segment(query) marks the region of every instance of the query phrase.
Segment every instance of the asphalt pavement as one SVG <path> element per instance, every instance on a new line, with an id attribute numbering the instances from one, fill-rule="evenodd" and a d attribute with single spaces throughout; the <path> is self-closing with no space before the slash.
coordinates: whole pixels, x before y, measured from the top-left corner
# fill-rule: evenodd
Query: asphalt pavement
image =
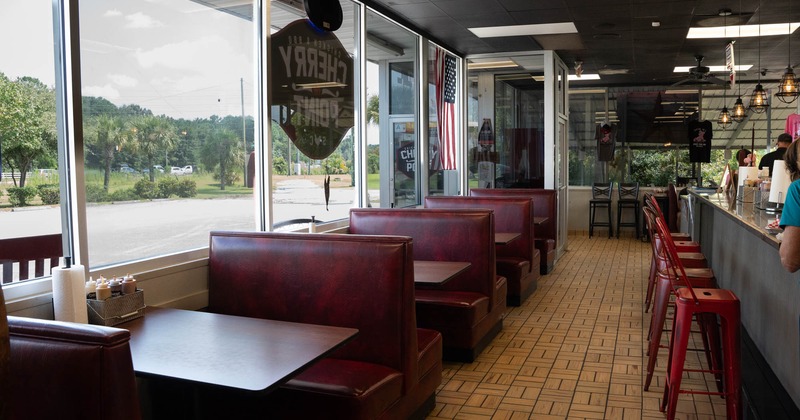
<path id="1" fill-rule="evenodd" d="M 94 267 L 172 253 L 207 246 L 209 239 L 209 232 L 213 230 L 254 230 L 256 226 L 255 217 L 256 206 L 251 196 L 238 198 L 204 199 L 174 199 L 106 204 L 88 204 L 87 217 L 90 266 Z M 275 221 L 313 217 L 326 222 L 348 217 L 355 195 L 354 188 L 332 188 L 328 209 L 325 210 L 324 190 L 308 180 L 290 180 L 281 182 L 273 192 L 273 213 Z M 0 212 L 0 239 L 57 233 L 61 232 L 60 209 L 56 206 L 41 206 Z"/>

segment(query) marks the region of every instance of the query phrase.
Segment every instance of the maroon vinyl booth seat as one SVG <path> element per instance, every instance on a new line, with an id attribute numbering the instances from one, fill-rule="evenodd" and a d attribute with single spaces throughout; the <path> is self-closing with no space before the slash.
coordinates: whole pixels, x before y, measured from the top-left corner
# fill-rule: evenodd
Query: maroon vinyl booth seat
<path id="1" fill-rule="evenodd" d="M 7 402 L 8 420 L 62 419 L 87 420 L 132 420 L 141 418 L 141 414 L 129 343 L 130 335 L 127 330 L 109 327 L 9 316 L 10 354 L 9 371 L 10 383 L 4 385 L 10 394 Z"/>
<path id="2" fill-rule="evenodd" d="M 416 288 L 416 309 L 418 326 L 442 332 L 444 346 L 443 355 L 446 360 L 472 362 L 482 350 L 502 330 L 502 320 L 506 307 L 507 284 L 504 277 L 496 275 L 493 213 L 489 210 L 435 209 L 351 209 L 349 229 L 350 234 L 393 235 L 411 236 L 414 241 L 414 259 L 437 261 L 464 261 L 472 264 L 469 268 L 444 284 L 434 287 Z"/>
<path id="3" fill-rule="evenodd" d="M 488 189 L 474 188 L 470 190 L 470 196 L 481 197 L 500 196 L 504 197 L 513 196 L 522 196 L 531 198 L 534 202 L 534 215 L 538 217 L 546 217 L 549 219 L 540 226 L 537 226 L 535 233 L 536 234 L 535 245 L 540 252 L 541 256 L 540 271 L 542 275 L 547 274 L 554 268 L 556 254 L 558 213 L 557 210 L 557 198 L 556 191 L 551 189 L 525 189 L 521 188 L 499 189 Z"/>
<path id="4" fill-rule="evenodd" d="M 523 197 L 476 197 L 433 196 L 425 198 L 425 208 L 460 208 L 471 209 L 482 208 L 494 210 L 495 232 L 519 233 L 521 235 L 509 243 L 496 245 L 496 266 L 497 274 L 506 278 L 507 282 L 507 297 L 506 302 L 508 306 L 520 306 L 522 302 L 536 290 L 540 264 L 540 252 L 534 246 L 533 203 L 531 199 Z"/>
<path id="5" fill-rule="evenodd" d="M 218 408 L 226 418 L 281 418 L 394 419 L 423 418 L 435 405 L 435 391 L 442 379 L 442 336 L 436 331 L 417 328 L 415 312 L 412 241 L 406 237 L 374 237 L 358 235 L 225 232 L 211 232 L 209 262 L 209 312 L 284 321 L 357 328 L 359 335 L 329 356 L 315 363 L 268 395 L 237 400 Z"/>

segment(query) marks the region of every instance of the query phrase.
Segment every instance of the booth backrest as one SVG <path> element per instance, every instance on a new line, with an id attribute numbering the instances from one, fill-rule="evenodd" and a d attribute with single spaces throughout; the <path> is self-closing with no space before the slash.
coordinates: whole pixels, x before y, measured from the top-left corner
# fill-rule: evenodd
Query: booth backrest
<path id="1" fill-rule="evenodd" d="M 557 240 L 557 222 L 558 216 L 556 191 L 551 189 L 524 189 L 510 188 L 508 189 L 470 189 L 470 196 L 483 197 L 497 196 L 512 197 L 529 197 L 533 199 L 534 203 L 534 215 L 540 217 L 548 217 L 548 221 L 536 228 L 536 237 Z"/>
<path id="2" fill-rule="evenodd" d="M 305 234 L 254 232 L 212 232 L 210 236 L 209 265 L 209 312 L 285 321 L 357 328 L 359 332 L 356 338 L 335 352 L 331 357 L 369 362 L 390 367 L 405 374 L 406 387 L 417 380 L 417 335 L 413 276 L 412 243 L 411 238 L 332 234 Z"/>
<path id="3" fill-rule="evenodd" d="M 127 330 L 100 326 L 9 316 L 10 352 L 9 419 L 44 419 L 129 420 L 141 418 L 139 402 L 129 343 L 130 334 Z"/>
<path id="4" fill-rule="evenodd" d="M 534 244 L 533 205 L 532 199 L 525 197 L 474 197 L 452 196 L 430 196 L 425 198 L 425 208 L 432 208 L 491 209 L 494 214 L 495 232 L 501 232 L 520 233 L 520 237 L 509 243 L 496 246 L 496 258 L 511 257 L 521 258 L 528 261 L 533 261 L 535 250 Z"/>
<path id="5" fill-rule="evenodd" d="M 494 240 L 494 217 L 491 210 L 435 209 L 389 209 L 367 208 L 350 210 L 349 233 L 354 234 L 411 236 L 414 241 L 414 259 L 440 261 L 465 261 L 471 263 L 470 269 L 439 287 L 444 290 L 465 291 L 477 292 L 490 297 L 490 302 L 494 302 L 496 254 Z"/>

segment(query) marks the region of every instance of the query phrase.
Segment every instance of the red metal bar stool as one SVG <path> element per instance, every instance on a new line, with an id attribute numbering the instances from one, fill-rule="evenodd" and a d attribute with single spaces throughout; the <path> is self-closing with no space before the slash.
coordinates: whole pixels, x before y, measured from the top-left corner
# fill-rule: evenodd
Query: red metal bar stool
<path id="1" fill-rule="evenodd" d="M 644 193 L 644 200 L 645 206 L 649 206 L 662 218 L 666 219 L 664 216 L 663 212 L 655 197 L 652 193 Z M 677 232 L 671 232 L 671 236 L 673 240 L 680 241 L 691 241 L 691 235 L 687 233 Z"/>
<path id="2" fill-rule="evenodd" d="M 653 250 L 656 260 L 657 271 L 653 301 L 653 309 L 648 334 L 648 347 L 647 352 L 648 360 L 644 390 L 649 390 L 661 343 L 663 328 L 667 319 L 667 314 L 673 289 L 669 265 L 663 245 Z M 716 325 L 716 317 L 708 317 L 701 315 L 698 320 L 703 346 L 707 361 L 712 370 L 718 370 L 720 357 L 719 340 Z M 687 279 L 693 287 L 715 288 L 716 284 L 713 270 L 706 268 L 685 269 L 687 275 Z M 722 391 L 722 378 L 721 374 L 715 374 L 718 390 Z M 652 233 L 654 239 L 662 244 L 663 240 L 659 232 Z M 649 219 L 653 217 L 652 212 L 649 208 L 645 213 Z"/>
<path id="3" fill-rule="evenodd" d="M 659 218 L 654 210 L 650 207 L 646 206 L 644 212 L 645 218 L 645 222 L 651 242 L 652 250 L 651 262 L 648 282 L 648 286 L 645 298 L 645 312 L 648 312 L 651 305 L 654 288 L 656 281 L 656 274 L 659 268 L 657 263 L 662 241 L 658 237 L 655 233 L 655 220 Z M 707 268 L 707 262 L 704 255 L 699 252 L 699 244 L 682 242 L 682 246 L 679 250 L 679 256 L 685 267 L 694 269 Z M 699 271 L 698 276 L 703 277 L 703 273 Z"/>
<path id="4" fill-rule="evenodd" d="M 682 393 L 692 393 L 710 395 L 723 395 L 726 400 L 727 418 L 737 420 L 742 417 L 741 389 L 740 348 L 740 302 L 733 292 L 725 289 L 693 288 L 682 265 L 675 247 L 669 240 L 664 240 L 665 251 L 675 296 L 675 313 L 669 347 L 669 355 L 665 388 L 660 410 L 666 412 L 668 420 L 674 419 L 678 396 Z M 709 314 L 720 317 L 720 324 L 722 359 L 723 392 L 693 391 L 680 389 L 683 373 L 684 367 L 692 319 L 698 314 Z M 670 232 L 662 220 L 656 219 L 657 230 L 663 237 Z"/>

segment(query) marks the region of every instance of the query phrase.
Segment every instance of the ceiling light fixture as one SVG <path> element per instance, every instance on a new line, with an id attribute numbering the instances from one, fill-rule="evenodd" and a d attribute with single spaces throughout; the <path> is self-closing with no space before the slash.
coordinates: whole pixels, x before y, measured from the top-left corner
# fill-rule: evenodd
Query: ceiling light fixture
<path id="1" fill-rule="evenodd" d="M 673 72 L 676 73 L 688 73 L 692 68 L 696 68 L 698 66 L 675 66 Z M 723 65 L 721 66 L 708 66 L 710 72 L 725 72 L 729 69 Z M 735 66 L 736 71 L 746 71 L 752 68 L 753 64 L 740 64 Z"/>
<path id="2" fill-rule="evenodd" d="M 736 31 L 739 38 L 745 37 L 768 36 L 776 36 L 785 34 L 786 24 L 790 25 L 790 31 L 793 32 L 800 27 L 800 23 L 796 22 L 781 23 L 760 25 L 740 25 L 727 27 L 727 32 L 725 26 L 721 27 L 694 27 L 690 28 L 687 35 L 686 39 L 700 39 L 729 38 L 729 33 Z M 760 29 L 762 34 L 758 35 Z"/>
<path id="3" fill-rule="evenodd" d="M 480 38 L 519 36 L 548 35 L 575 33 L 579 33 L 573 22 L 563 22 L 559 23 L 535 24 L 518 25 L 466 28 Z"/>
<path id="4" fill-rule="evenodd" d="M 781 79 L 776 95 L 778 99 L 787 104 L 794 102 L 800 94 L 800 87 L 793 71 L 791 64 L 791 26 L 789 27 L 788 48 L 789 63 L 784 74 Z M 791 6 L 792 2 L 790 0 L 789 5 L 789 18 L 791 19 L 792 15 L 791 10 Z"/>
<path id="5" fill-rule="evenodd" d="M 768 101 L 769 97 L 760 82 L 761 72 L 760 70 L 758 73 L 758 82 L 752 93 L 748 107 L 758 114 L 765 112 L 769 105 Z M 760 56 L 760 44 L 761 38 L 759 29 L 758 48 L 758 68 L 761 69 Z M 761 1 L 759 0 L 759 27 L 760 29 L 760 13 L 762 12 L 761 5 Z"/>
<path id="6" fill-rule="evenodd" d="M 511 60 L 506 60 L 504 61 L 498 61 L 478 62 L 474 62 L 468 63 L 468 69 L 471 70 L 492 69 L 501 68 L 509 68 L 518 67 L 517 63 Z"/>

